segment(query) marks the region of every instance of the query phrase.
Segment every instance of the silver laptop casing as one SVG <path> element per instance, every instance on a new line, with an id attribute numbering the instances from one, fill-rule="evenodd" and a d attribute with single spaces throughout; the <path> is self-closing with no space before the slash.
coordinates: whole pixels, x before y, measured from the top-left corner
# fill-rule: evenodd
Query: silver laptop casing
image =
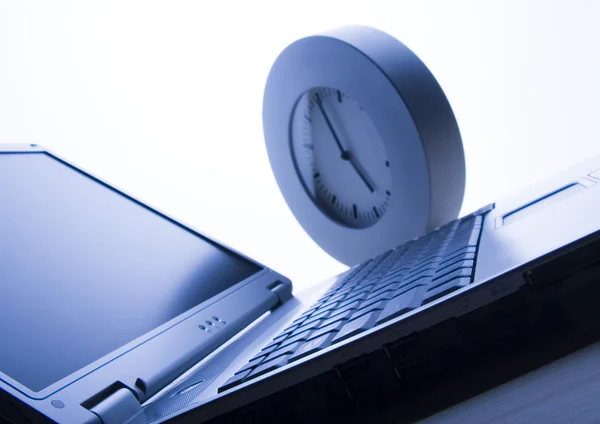
<path id="1" fill-rule="evenodd" d="M 485 216 L 476 264 L 474 280 L 472 284 L 399 317 L 300 360 L 219 394 L 217 389 L 315 301 L 345 274 L 329 279 L 298 294 L 289 302 L 247 333 L 247 337 L 237 341 L 212 360 L 228 368 L 183 409 L 160 418 L 158 422 L 168 421 L 186 423 L 203 422 L 325 373 L 340 364 L 376 350 L 414 332 L 426 329 L 453 317 L 459 317 L 500 299 L 531 283 L 530 271 L 542 264 L 550 262 L 594 240 L 600 240 L 600 156 L 584 162 L 495 203 L 493 209 Z"/>
<path id="2" fill-rule="evenodd" d="M 100 415 L 105 424 L 124 422 L 139 424 L 151 422 L 203 422 L 249 404 L 326 372 L 346 361 L 374 351 L 407 335 L 433 326 L 452 317 L 459 317 L 510 294 L 530 283 L 528 273 L 539 265 L 555 259 L 600 236 L 600 157 L 581 164 L 498 202 L 485 217 L 476 264 L 474 282 L 470 285 L 379 326 L 305 358 L 221 393 L 217 389 L 346 273 L 338 275 L 292 296 L 290 282 L 281 275 L 267 269 L 177 318 L 40 393 L 30 393 L 0 374 L 0 388 L 14 397 L 14 408 L 35 422 L 44 422 L 43 415 L 62 423 L 100 423 Z M 213 341 L 188 343 L 197 336 L 197 324 L 216 312 L 234 322 L 237 318 L 239 325 Z M 3 146 L 4 151 L 46 151 L 38 146 Z M 65 406 L 57 409 L 56 400 Z"/>
<path id="3" fill-rule="evenodd" d="M 255 274 L 96 361 L 38 392 L 32 391 L 0 371 L 0 406 L 4 413 L 19 421 L 28 419 L 34 422 L 52 420 L 61 423 L 95 423 L 123 422 L 132 415 L 142 410 L 141 406 L 188 370 L 258 318 L 269 311 L 277 308 L 291 297 L 292 286 L 288 279 L 272 270 L 175 220 L 106 183 L 39 146 L 17 144 L 13 145 L 0 145 L 0 154 L 46 154 L 134 201 L 198 235 L 215 243 L 258 265 L 262 270 Z M 224 324 L 212 326 L 210 331 L 203 331 L 199 326 L 217 315 Z"/>

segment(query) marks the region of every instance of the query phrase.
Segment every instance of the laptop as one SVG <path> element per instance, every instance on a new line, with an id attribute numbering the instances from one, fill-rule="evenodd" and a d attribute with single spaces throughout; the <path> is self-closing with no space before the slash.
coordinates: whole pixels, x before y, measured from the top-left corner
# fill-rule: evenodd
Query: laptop
<path id="1" fill-rule="evenodd" d="M 302 292 L 296 294 L 289 279 L 130 196 L 37 145 L 1 145 L 0 156 L 0 417 L 8 423 L 131 423 L 330 422 L 372 419 L 373 412 L 391 407 L 401 410 L 397 423 L 421 419 L 599 339 L 600 273 L 600 158 L 590 160 L 526 190 L 482 208 L 355 266 Z"/>

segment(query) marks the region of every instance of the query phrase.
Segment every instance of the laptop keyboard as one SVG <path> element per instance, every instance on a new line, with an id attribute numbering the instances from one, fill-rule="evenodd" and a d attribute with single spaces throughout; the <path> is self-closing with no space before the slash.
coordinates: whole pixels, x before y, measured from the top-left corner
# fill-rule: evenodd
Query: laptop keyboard
<path id="1" fill-rule="evenodd" d="M 474 268 L 483 220 L 483 215 L 491 209 L 491 205 L 465 217 L 456 220 L 425 235 L 388 251 L 355 267 L 336 283 L 312 306 L 276 337 L 220 388 L 221 392 L 361 333 L 387 321 L 397 317 L 471 283 L 473 279 Z"/>

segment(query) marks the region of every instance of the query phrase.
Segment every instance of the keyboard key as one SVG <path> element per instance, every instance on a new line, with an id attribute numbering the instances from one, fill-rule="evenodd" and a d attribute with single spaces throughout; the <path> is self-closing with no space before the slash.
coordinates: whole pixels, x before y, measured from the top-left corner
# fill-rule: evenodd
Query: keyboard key
<path id="1" fill-rule="evenodd" d="M 360 286 L 362 288 L 366 288 L 371 285 L 377 284 L 378 281 L 380 277 L 379 275 L 376 276 L 367 278 L 359 283 L 358 286 Z"/>
<path id="2" fill-rule="evenodd" d="M 357 317 L 359 314 L 363 314 L 371 311 L 379 309 L 383 309 L 383 307 L 388 300 L 392 297 L 393 293 L 389 293 L 378 298 L 365 301 L 354 314 L 353 318 Z"/>
<path id="3" fill-rule="evenodd" d="M 419 286 L 400 293 L 395 297 L 388 301 L 377 320 L 377 325 L 395 318 L 421 306 L 427 287 L 425 286 Z"/>
<path id="4" fill-rule="evenodd" d="M 345 293 L 340 293 L 333 295 L 329 300 L 328 298 L 328 302 L 335 301 L 340 301 L 344 299 L 347 294 Z"/>
<path id="5" fill-rule="evenodd" d="M 387 286 L 374 291 L 374 292 L 370 293 L 365 302 L 379 297 L 382 296 L 388 295 L 390 297 L 396 290 L 398 285 L 396 284 L 391 284 Z"/>
<path id="6" fill-rule="evenodd" d="M 277 348 L 277 346 L 282 342 L 278 341 L 273 341 L 270 343 L 264 348 L 262 350 L 260 353 L 265 355 L 271 352 Z"/>
<path id="7" fill-rule="evenodd" d="M 332 316 L 323 322 L 321 324 L 320 328 L 323 328 L 329 325 L 334 322 L 342 320 L 346 321 L 350 319 L 356 310 L 357 309 L 350 309 L 343 311 Z"/>
<path id="8" fill-rule="evenodd" d="M 400 284 L 398 283 L 392 283 L 380 288 L 379 288 L 373 292 L 369 295 L 368 299 L 372 299 L 375 298 L 384 293 L 391 292 L 393 293 L 399 288 Z"/>
<path id="9" fill-rule="evenodd" d="M 272 360 L 284 355 L 290 355 L 294 353 L 304 342 L 305 341 L 298 341 L 298 342 L 291 344 L 276 350 L 272 352 L 269 356 L 265 358 L 265 361 L 272 361 Z"/>
<path id="10" fill-rule="evenodd" d="M 443 266 L 440 265 L 437 270 L 437 271 L 436 275 L 440 274 L 440 275 L 444 273 L 449 270 L 459 268 L 473 268 L 474 266 L 474 261 L 472 260 L 468 260 L 460 258 L 449 262 Z"/>
<path id="11" fill-rule="evenodd" d="M 356 282 L 361 280 L 367 277 L 370 273 L 374 267 L 375 264 L 374 264 L 372 260 L 370 262 L 357 273 L 349 279 L 349 282 Z"/>
<path id="12" fill-rule="evenodd" d="M 421 262 L 411 269 L 409 273 L 407 273 L 405 278 L 409 279 L 414 277 L 424 272 L 429 271 L 435 271 L 436 267 L 435 262 L 431 261 L 425 261 Z"/>
<path id="13" fill-rule="evenodd" d="M 304 332 L 311 329 L 318 328 L 320 324 L 323 319 L 319 319 L 313 320 L 311 321 L 306 323 L 299 327 L 291 333 L 291 337 Z"/>
<path id="14" fill-rule="evenodd" d="M 386 289 L 390 287 L 394 290 L 395 290 L 395 288 L 399 283 L 396 281 L 383 281 L 381 282 L 380 282 L 372 293 L 380 291 Z"/>
<path id="15" fill-rule="evenodd" d="M 323 308 L 323 306 L 330 302 L 330 299 L 334 296 L 327 296 L 327 297 L 320 298 L 318 302 L 316 302 L 314 306 L 316 307 L 311 313 L 311 314 L 314 313 L 314 311 Z M 310 314 L 308 315 L 309 317 L 310 315 Z"/>
<path id="16" fill-rule="evenodd" d="M 334 310 L 329 310 L 323 311 L 317 314 L 313 317 L 309 317 L 303 325 L 310 325 L 316 321 L 322 320 L 328 318 L 333 311 L 336 311 L 336 309 L 332 309 Z"/>
<path id="17" fill-rule="evenodd" d="M 218 390 L 219 393 L 227 390 L 233 387 L 243 383 L 246 378 L 250 375 L 251 371 L 252 370 L 245 370 L 247 371 L 237 373 L 223 384 Z"/>
<path id="18" fill-rule="evenodd" d="M 267 356 L 259 356 L 261 357 L 256 357 L 252 359 L 244 366 L 237 373 L 252 369 L 259 365 L 266 357 Z"/>
<path id="19" fill-rule="evenodd" d="M 430 276 L 424 276 L 414 280 L 413 280 L 409 282 L 404 282 L 398 286 L 398 288 L 395 293 L 396 295 L 400 293 L 411 289 L 420 286 L 427 286 L 431 283 L 432 277 Z"/>
<path id="20" fill-rule="evenodd" d="M 454 249 L 457 247 L 472 246 L 476 246 L 479 233 L 479 228 L 473 228 L 460 234 L 449 243 L 448 248 L 450 249 Z"/>
<path id="21" fill-rule="evenodd" d="M 471 246 L 475 247 L 477 245 L 478 239 L 480 232 L 480 226 L 472 226 L 469 228 L 458 230 L 456 235 L 450 242 L 448 246 L 448 250 L 459 248 L 466 246 Z"/>
<path id="22" fill-rule="evenodd" d="M 289 358 L 289 362 L 295 361 L 318 351 L 326 348 L 330 346 L 333 339 L 336 333 L 329 333 L 321 335 L 320 337 L 318 337 L 310 340 L 305 343 Z"/>
<path id="23" fill-rule="evenodd" d="M 293 324 L 295 325 L 291 326 L 284 330 L 277 336 L 273 339 L 273 342 L 277 342 L 281 341 L 291 334 L 298 328 L 301 326 L 298 324 Z"/>
<path id="24" fill-rule="evenodd" d="M 317 304 L 322 304 L 330 300 L 334 295 L 332 294 L 323 294 L 316 303 Z"/>
<path id="25" fill-rule="evenodd" d="M 361 291 L 371 292 L 376 286 L 379 280 L 380 279 L 377 279 L 377 283 L 375 282 L 370 283 L 365 285 L 361 284 L 356 287 L 355 292 L 358 293 Z M 352 293 L 347 296 L 346 299 L 346 300 L 350 298 L 350 295 L 354 294 Z"/>
<path id="26" fill-rule="evenodd" d="M 317 308 L 315 305 L 308 310 L 304 312 L 304 313 L 294 320 L 291 326 L 295 324 L 299 324 L 306 319 L 309 315 L 313 313 Z"/>
<path id="27" fill-rule="evenodd" d="M 435 269 L 426 269 L 421 272 L 411 277 L 407 277 L 400 285 L 400 288 L 405 287 L 412 284 L 426 284 L 422 281 L 431 279 L 434 277 Z"/>
<path id="28" fill-rule="evenodd" d="M 372 312 L 382 310 L 385 305 L 387 302 L 387 300 L 379 300 L 379 301 L 365 305 L 361 305 L 361 306 L 354 314 L 351 319 L 352 320 L 356 319 L 366 314 L 368 314 Z"/>
<path id="29" fill-rule="evenodd" d="M 372 262 L 377 266 L 381 264 L 392 252 L 392 250 L 388 250 L 384 252 L 379 254 L 379 255 L 372 259 Z"/>
<path id="30" fill-rule="evenodd" d="M 444 264 L 445 263 L 449 260 L 459 255 L 467 254 L 471 253 L 475 254 L 476 252 L 476 248 L 471 246 L 467 246 L 467 247 L 462 248 L 452 252 L 447 251 L 443 261 L 440 262 L 440 264 Z"/>
<path id="31" fill-rule="evenodd" d="M 432 289 L 452 279 L 462 277 L 470 277 L 473 270 L 471 266 L 466 268 L 453 268 L 447 271 L 443 271 L 440 276 L 436 276 L 431 282 L 429 289 Z"/>
<path id="32" fill-rule="evenodd" d="M 443 260 L 439 265 L 441 267 L 448 265 L 448 264 L 457 260 L 474 260 L 476 255 L 472 252 L 463 252 L 465 253 L 460 253 L 453 255 L 448 258 Z"/>
<path id="33" fill-rule="evenodd" d="M 330 302 L 325 303 L 318 308 L 313 314 L 319 313 L 326 310 L 331 310 L 336 308 L 340 303 L 340 301 L 335 300 Z"/>
<path id="34" fill-rule="evenodd" d="M 326 294 L 329 294 L 334 291 L 338 289 L 347 283 L 348 279 L 353 275 L 354 270 L 351 269 L 338 276 L 335 283 L 333 283 Z"/>
<path id="35" fill-rule="evenodd" d="M 325 293 L 325 296 L 332 296 L 338 294 L 343 286 L 344 285 L 333 285 L 335 286 L 331 286 Z"/>
<path id="36" fill-rule="evenodd" d="M 457 290 L 466 286 L 471 283 L 471 277 L 467 278 L 456 278 L 452 280 L 448 281 L 441 285 L 435 287 L 427 291 L 425 295 L 423 303 L 428 303 L 433 301 L 453 291 Z"/>
<path id="37" fill-rule="evenodd" d="M 284 355 L 270 361 L 266 361 L 258 367 L 254 369 L 246 379 L 252 379 L 286 365 L 288 363 L 288 359 L 292 355 Z"/>
<path id="38" fill-rule="evenodd" d="M 406 274 L 400 274 L 396 276 L 395 276 L 392 278 L 390 278 L 386 277 L 381 280 L 380 285 L 396 284 L 400 282 L 404 279 L 405 275 Z"/>
<path id="39" fill-rule="evenodd" d="M 361 291 L 361 292 L 356 294 L 356 295 L 349 296 L 346 300 L 339 305 L 339 308 L 343 308 L 348 305 L 354 302 L 355 301 L 362 301 L 366 299 L 369 293 L 368 291 Z"/>
<path id="40" fill-rule="evenodd" d="M 392 267 L 384 277 L 383 277 L 381 281 L 389 280 L 400 277 L 410 270 L 414 264 L 408 261 L 402 261 L 402 262 Z"/>
<path id="41" fill-rule="evenodd" d="M 316 338 L 328 333 L 337 333 L 340 329 L 347 321 L 348 320 L 338 320 L 340 321 L 336 321 L 313 332 L 310 337 L 309 340 L 315 338 Z"/>
<path id="42" fill-rule="evenodd" d="M 346 295 L 355 291 L 356 289 L 355 285 L 354 284 L 350 284 L 350 285 L 344 287 L 337 293 L 340 294 L 346 294 Z"/>
<path id="43" fill-rule="evenodd" d="M 362 301 L 363 300 L 358 300 L 350 303 L 332 312 L 328 319 L 332 319 L 339 315 L 347 312 L 348 311 L 352 311 L 357 310 L 360 305 Z"/>
<path id="44" fill-rule="evenodd" d="M 432 252 L 420 257 L 418 263 L 415 267 L 415 269 L 417 269 L 427 265 L 428 264 L 435 262 L 443 257 L 443 255 L 441 251 L 441 247 L 437 249 L 433 252 Z"/>
<path id="45" fill-rule="evenodd" d="M 281 343 L 280 347 L 284 347 L 290 344 L 294 343 L 298 341 L 305 341 L 313 330 L 311 329 L 312 330 L 305 331 L 299 334 L 295 335 L 287 339 L 282 342 Z"/>
<path id="46" fill-rule="evenodd" d="M 293 322 L 292 324 L 291 324 L 283 330 L 282 329 L 282 333 L 284 333 L 292 331 L 296 328 L 301 324 Z"/>
<path id="47" fill-rule="evenodd" d="M 376 311 L 363 315 L 345 324 L 332 341 L 332 344 L 334 344 L 356 335 L 373 327 L 379 314 L 379 311 Z"/>

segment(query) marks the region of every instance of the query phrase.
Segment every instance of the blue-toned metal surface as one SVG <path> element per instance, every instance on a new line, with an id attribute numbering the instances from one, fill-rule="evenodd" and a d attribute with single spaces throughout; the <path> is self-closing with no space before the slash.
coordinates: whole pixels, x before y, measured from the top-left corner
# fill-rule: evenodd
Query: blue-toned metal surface
<path id="1" fill-rule="evenodd" d="M 544 255 L 557 250 L 568 244 L 600 229 L 600 184 L 579 184 L 582 179 L 598 166 L 600 158 L 592 158 L 586 161 L 530 187 L 524 189 L 496 202 L 496 206 L 485 221 L 477 264 L 475 282 L 488 280 L 534 260 Z"/>

